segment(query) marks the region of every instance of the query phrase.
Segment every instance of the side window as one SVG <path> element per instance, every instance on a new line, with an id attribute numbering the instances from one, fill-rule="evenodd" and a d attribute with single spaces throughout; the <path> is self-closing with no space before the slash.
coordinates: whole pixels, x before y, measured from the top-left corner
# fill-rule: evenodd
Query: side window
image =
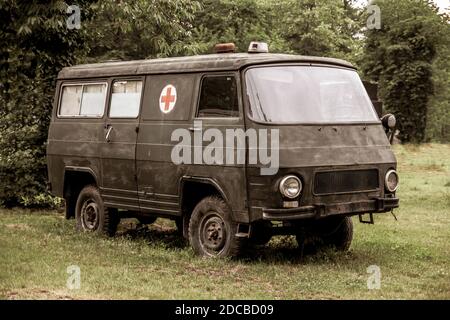
<path id="1" fill-rule="evenodd" d="M 197 117 L 239 117 L 239 112 L 237 90 L 236 80 L 234 76 L 230 75 L 225 76 L 207 76 L 203 78 L 201 86 L 201 91 Z"/>
<path id="2" fill-rule="evenodd" d="M 62 92 L 60 106 L 58 116 L 74 116 L 97 117 L 102 117 L 103 115 L 105 105 L 107 86 L 105 82 L 100 84 L 90 84 L 68 85 L 64 85 L 62 88 Z"/>
<path id="3" fill-rule="evenodd" d="M 109 118 L 137 118 L 139 111 L 140 104 L 142 91 L 142 80 L 128 80 L 126 81 L 114 81 L 112 87 L 111 103 L 109 113 Z"/>

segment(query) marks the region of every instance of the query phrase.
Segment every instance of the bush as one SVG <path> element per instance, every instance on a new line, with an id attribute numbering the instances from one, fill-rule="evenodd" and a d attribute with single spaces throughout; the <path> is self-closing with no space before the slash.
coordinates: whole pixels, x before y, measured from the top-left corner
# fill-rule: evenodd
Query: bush
<path id="1" fill-rule="evenodd" d="M 2 1 L 0 5 L 0 19 L 3 25 L 0 31 L 0 93 L 0 204 L 8 206 L 22 205 L 27 206 L 44 206 L 53 205 L 59 201 L 46 192 L 46 172 L 45 143 L 52 105 L 56 77 L 59 70 L 64 66 L 70 65 L 76 62 L 76 58 L 84 55 L 86 51 L 83 45 L 86 34 L 83 30 L 70 30 L 66 27 L 67 5 L 62 1 Z"/>
<path id="2" fill-rule="evenodd" d="M 425 141 L 429 102 L 434 92 L 433 69 L 433 63 L 439 47 L 445 40 L 448 29 L 447 17 L 438 15 L 436 7 L 428 0 L 419 0 L 415 1 L 405 0 L 392 1 L 386 0 L 379 0 L 374 2 L 381 10 L 382 28 L 378 30 L 367 30 L 362 66 L 365 74 L 369 79 L 379 82 L 381 90 L 380 94 L 387 111 L 395 114 L 398 120 L 399 135 L 401 140 L 407 142 L 421 142 Z"/>
<path id="3" fill-rule="evenodd" d="M 46 141 L 54 94 L 55 82 L 58 72 L 64 67 L 86 61 L 89 50 L 96 61 L 108 58 L 140 59 L 160 54 L 164 56 L 182 54 L 196 50 L 183 44 L 185 39 L 189 34 L 187 29 L 192 28 L 193 13 L 200 7 L 198 2 L 187 0 L 162 1 L 153 3 L 143 0 L 117 1 L 112 0 L 100 1 L 80 0 L 76 2 L 81 10 L 81 29 L 68 29 L 66 23 L 70 14 L 66 13 L 68 6 L 64 1 L 55 0 L 47 1 L 20 1 L 0 0 L 0 20 L 2 24 L 0 31 L 0 111 L 0 205 L 7 206 L 20 205 L 30 207 L 58 206 L 60 201 L 46 192 L 47 173 L 46 166 Z"/>

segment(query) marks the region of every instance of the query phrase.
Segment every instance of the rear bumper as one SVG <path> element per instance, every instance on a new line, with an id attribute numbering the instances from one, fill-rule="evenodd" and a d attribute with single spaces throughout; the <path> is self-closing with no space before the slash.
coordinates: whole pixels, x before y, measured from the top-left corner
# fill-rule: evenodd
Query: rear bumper
<path id="1" fill-rule="evenodd" d="M 265 208 L 263 210 L 263 220 L 271 220 L 275 221 L 290 220 L 295 220 L 321 218 L 333 215 L 353 215 L 365 213 L 383 213 L 399 206 L 399 198 L 376 198 L 371 200 L 330 204 L 318 204 L 310 206 L 306 206 L 295 208 L 283 208 L 279 209 Z"/>

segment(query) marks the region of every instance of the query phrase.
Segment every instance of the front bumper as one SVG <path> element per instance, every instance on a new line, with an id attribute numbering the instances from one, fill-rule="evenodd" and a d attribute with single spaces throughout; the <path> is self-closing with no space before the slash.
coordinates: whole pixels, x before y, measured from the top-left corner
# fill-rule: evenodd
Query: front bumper
<path id="1" fill-rule="evenodd" d="M 321 218 L 334 215 L 353 215 L 365 213 L 383 213 L 399 206 L 399 198 L 375 198 L 370 200 L 352 202 L 348 202 L 332 204 L 319 204 L 294 208 L 283 208 L 279 209 L 267 208 L 263 208 L 263 220 L 277 221 L 290 220 L 313 219 Z"/>

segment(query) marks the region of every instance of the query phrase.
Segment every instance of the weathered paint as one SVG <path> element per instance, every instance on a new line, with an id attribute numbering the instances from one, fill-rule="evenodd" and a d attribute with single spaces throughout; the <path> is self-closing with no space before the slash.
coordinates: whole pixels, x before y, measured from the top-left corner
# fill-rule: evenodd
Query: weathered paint
<path id="1" fill-rule="evenodd" d="M 229 53 L 225 54 L 215 54 L 186 57 L 155 59 L 133 61 L 121 62 L 109 62 L 94 64 L 88 64 L 69 67 L 62 69 L 58 75 L 58 79 L 80 79 L 102 77 L 137 75 L 160 74 L 170 74 L 200 72 L 236 71 L 250 65 L 269 63 L 319 63 L 354 68 L 351 64 L 343 60 L 330 58 L 301 56 L 297 55 L 279 54 L 260 54 L 238 53 Z"/>
<path id="2" fill-rule="evenodd" d="M 65 68 L 59 74 L 54 109 L 48 137 L 48 170 L 53 193 L 63 197 L 65 170 L 89 170 L 94 175 L 106 204 L 111 207 L 146 212 L 156 215 L 172 217 L 180 216 L 181 184 L 187 179 L 206 181 L 217 187 L 232 209 L 235 221 L 245 223 L 263 219 L 265 214 L 284 216 L 295 213 L 297 218 L 317 218 L 329 214 L 355 214 L 363 212 L 385 212 L 398 205 L 398 201 L 393 195 L 389 195 L 392 203 L 385 206 L 379 205 L 387 196 L 384 189 L 384 174 L 391 168 L 396 168 L 396 161 L 385 133 L 380 122 L 363 124 L 327 125 L 283 125 L 254 123 L 246 114 L 248 100 L 244 98 L 241 77 L 246 68 L 258 64 L 319 64 L 353 68 L 349 63 L 338 59 L 271 54 L 220 54 L 203 56 L 94 64 Z M 171 141 L 171 134 L 175 129 L 192 127 L 195 119 L 201 79 L 206 74 L 227 74 L 236 78 L 239 90 L 240 112 L 241 116 L 237 119 L 203 119 L 203 130 L 213 126 L 223 132 L 227 129 L 276 128 L 280 130 L 280 169 L 275 176 L 261 176 L 259 167 L 252 165 L 175 165 L 169 156 L 176 142 Z M 109 97 L 104 116 L 98 119 L 78 118 L 57 118 L 57 112 L 60 83 L 91 81 L 95 79 L 108 82 L 108 98 L 113 79 L 139 79 L 144 81 L 140 117 L 133 119 L 109 119 L 108 114 Z M 379 172 L 379 188 L 365 192 L 319 195 L 313 193 L 314 173 L 321 171 L 375 169 Z M 300 176 L 304 185 L 297 209 L 283 209 L 283 199 L 278 190 L 278 183 L 284 175 L 293 173 Z M 177 106 L 169 113 L 162 113 L 158 104 L 161 90 L 169 83 L 177 88 Z M 109 142 L 104 139 L 107 131 L 112 125 L 113 129 Z"/>

